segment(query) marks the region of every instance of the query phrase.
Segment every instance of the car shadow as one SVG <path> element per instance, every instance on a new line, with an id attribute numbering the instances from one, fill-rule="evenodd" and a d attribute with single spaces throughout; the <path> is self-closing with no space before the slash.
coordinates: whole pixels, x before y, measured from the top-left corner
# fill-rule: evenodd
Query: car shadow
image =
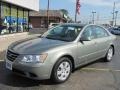
<path id="1" fill-rule="evenodd" d="M 6 69 L 5 64 L 4 58 L 6 51 L 2 51 L 1 53 L 0 51 L 0 84 L 7 85 L 7 86 L 20 87 L 29 87 L 41 85 L 55 85 L 55 83 L 51 82 L 53 81 L 47 80 L 34 80 L 23 77 L 20 76 L 13 73 L 9 70 Z"/>
<path id="2" fill-rule="evenodd" d="M 89 63 L 81 66 L 77 68 L 72 72 L 74 72 L 78 70 L 80 70 L 85 67 L 87 67 L 94 64 L 99 63 L 106 63 L 102 57 L 101 59 L 99 59 L 95 61 Z"/>
<path id="3" fill-rule="evenodd" d="M 44 85 L 57 85 L 57 84 L 49 80 L 34 80 L 23 77 L 20 76 L 13 73 L 9 70 L 8 71 L 5 67 L 5 61 L 0 61 L 0 84 L 2 84 L 6 86 L 19 87 L 30 87 Z M 101 60 L 96 60 L 98 61 L 93 62 L 78 68 L 74 70 L 74 72 L 78 70 L 79 68 L 79 70 L 82 69 L 82 68 L 92 64 L 102 62 Z"/>
<path id="4" fill-rule="evenodd" d="M 43 85 L 54 85 L 56 84 L 51 81 L 49 80 L 34 80 L 23 77 L 17 75 L 12 73 L 11 71 L 6 69 L 5 66 L 5 62 L 4 61 L 0 61 L 0 84 L 7 86 L 18 87 L 29 87 Z"/>
<path id="5" fill-rule="evenodd" d="M 0 84 L 7 86 L 18 87 L 30 87 L 44 85 L 56 85 L 58 84 L 51 82 L 53 81 L 47 80 L 34 80 L 19 76 L 19 75 L 14 74 L 9 70 L 5 68 L 5 61 L 0 61 Z M 98 60 L 94 62 L 88 64 L 78 68 L 74 70 L 74 72 L 78 70 L 79 68 L 79 70 L 83 68 L 84 67 L 88 66 L 92 64 L 98 63 L 102 63 L 104 61 L 101 59 L 99 60 Z M 4 50 L 1 55 L 2 55 L 6 52 Z M 4 58 L 3 56 L 2 58 Z"/>

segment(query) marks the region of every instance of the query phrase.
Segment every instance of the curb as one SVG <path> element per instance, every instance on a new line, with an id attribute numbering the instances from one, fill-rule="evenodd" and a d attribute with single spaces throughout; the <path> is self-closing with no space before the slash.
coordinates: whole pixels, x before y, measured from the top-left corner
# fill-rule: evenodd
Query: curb
<path id="1" fill-rule="evenodd" d="M 28 35 L 28 32 L 24 32 L 22 33 L 17 33 L 4 35 L 1 35 L 0 38 L 5 38 L 8 37 L 6 38 L 11 37 L 23 35 Z"/>
<path id="2" fill-rule="evenodd" d="M 0 60 L 0 62 L 3 62 L 5 60 Z"/>

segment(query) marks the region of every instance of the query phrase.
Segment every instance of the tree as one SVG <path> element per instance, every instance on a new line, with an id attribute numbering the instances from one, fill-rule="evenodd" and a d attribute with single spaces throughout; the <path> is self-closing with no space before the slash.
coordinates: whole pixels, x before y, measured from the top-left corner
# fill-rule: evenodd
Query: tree
<path id="1" fill-rule="evenodd" d="M 60 9 L 60 11 L 64 13 L 66 15 L 70 14 L 69 13 L 66 9 Z"/>

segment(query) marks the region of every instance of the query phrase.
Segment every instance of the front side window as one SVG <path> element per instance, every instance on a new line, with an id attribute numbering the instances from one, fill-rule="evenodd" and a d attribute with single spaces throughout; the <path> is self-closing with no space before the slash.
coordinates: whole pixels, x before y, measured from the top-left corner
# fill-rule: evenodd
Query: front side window
<path id="1" fill-rule="evenodd" d="M 69 41 L 74 41 L 76 39 L 83 27 L 81 26 L 67 25 L 60 25 L 58 26 L 54 28 L 53 28 L 44 34 L 43 37 L 50 39 L 59 40 L 67 41 L 71 42 Z"/>
<path id="2" fill-rule="evenodd" d="M 83 31 L 82 36 L 82 37 L 87 38 L 94 39 L 95 37 L 93 30 L 93 28 L 94 27 L 90 26 L 88 27 Z"/>
<path id="3" fill-rule="evenodd" d="M 98 26 L 94 26 L 93 29 L 94 27 L 94 31 L 96 35 L 96 38 L 100 38 L 109 36 L 108 32 L 103 28 Z"/>

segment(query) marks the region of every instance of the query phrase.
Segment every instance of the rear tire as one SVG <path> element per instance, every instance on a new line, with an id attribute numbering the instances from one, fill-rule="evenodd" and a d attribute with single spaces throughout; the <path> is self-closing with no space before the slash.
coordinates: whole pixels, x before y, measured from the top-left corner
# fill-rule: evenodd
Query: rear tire
<path id="1" fill-rule="evenodd" d="M 111 45 L 110 48 L 109 48 L 105 57 L 105 62 L 111 62 L 114 54 L 114 49 Z"/>
<path id="2" fill-rule="evenodd" d="M 72 71 L 72 64 L 70 59 L 66 57 L 62 57 L 64 58 L 59 59 L 55 65 L 53 69 L 51 78 L 53 82 L 58 83 L 63 83 L 64 82 L 69 78 Z"/>

